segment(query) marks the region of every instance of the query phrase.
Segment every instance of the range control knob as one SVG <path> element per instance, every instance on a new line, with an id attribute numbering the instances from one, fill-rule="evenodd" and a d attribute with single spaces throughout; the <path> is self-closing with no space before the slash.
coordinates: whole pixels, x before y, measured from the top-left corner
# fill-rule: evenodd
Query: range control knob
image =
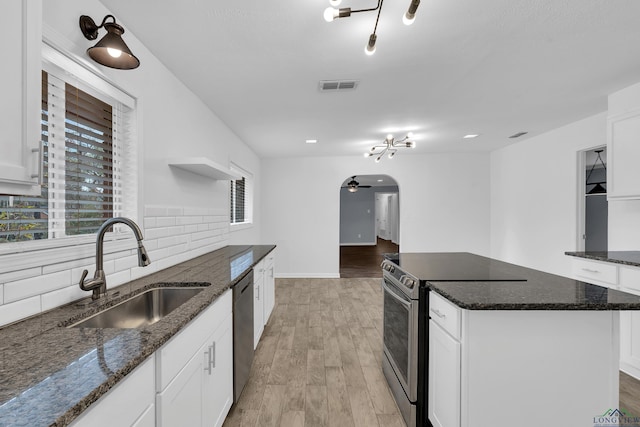
<path id="1" fill-rule="evenodd" d="M 395 271 L 395 267 L 391 264 L 389 263 L 383 262 L 382 266 L 384 270 L 385 270 L 392 273 Z"/>

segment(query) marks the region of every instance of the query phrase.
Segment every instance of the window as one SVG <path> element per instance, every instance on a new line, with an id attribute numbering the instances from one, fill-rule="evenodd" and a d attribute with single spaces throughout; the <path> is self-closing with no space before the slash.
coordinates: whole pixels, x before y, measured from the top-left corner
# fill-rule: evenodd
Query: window
<path id="1" fill-rule="evenodd" d="M 241 176 L 241 179 L 230 180 L 230 224 L 247 224 L 252 223 L 252 186 L 253 182 L 252 175 L 246 171 L 233 164 L 232 163 L 231 168 L 232 171 Z"/>
<path id="2" fill-rule="evenodd" d="M 45 62 L 42 74 L 42 110 L 41 123 L 43 183 L 40 196 L 0 196 L 0 243 L 50 239 L 94 233 L 106 219 L 123 214 L 126 202 L 124 189 L 129 185 L 138 186 L 133 180 L 124 176 L 123 167 L 130 165 L 135 172 L 135 156 L 124 155 L 131 151 L 130 122 L 132 109 L 108 95 L 92 87 L 56 64 Z"/>

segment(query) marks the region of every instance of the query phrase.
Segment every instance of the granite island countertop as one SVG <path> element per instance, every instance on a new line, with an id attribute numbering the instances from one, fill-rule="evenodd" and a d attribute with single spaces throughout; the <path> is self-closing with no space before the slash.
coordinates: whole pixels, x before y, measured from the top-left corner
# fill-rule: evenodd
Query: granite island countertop
<path id="1" fill-rule="evenodd" d="M 585 252 L 565 252 L 565 255 L 594 260 L 626 265 L 640 267 L 640 251 L 587 251 Z"/>
<path id="2" fill-rule="evenodd" d="M 97 400 L 177 333 L 221 295 L 235 284 L 256 264 L 274 249 L 274 245 L 228 246 L 109 290 L 108 296 L 98 301 L 98 306 L 92 305 L 89 297 L 13 324 L 0 329 L 0 426 L 66 426 L 92 403 Z M 133 329 L 67 328 L 69 324 L 119 302 L 132 294 L 140 293 L 152 287 L 177 286 L 205 286 L 204 290 L 158 322 L 149 326 Z"/>
<path id="3" fill-rule="evenodd" d="M 425 286 L 441 295 L 463 309 L 480 310 L 640 310 L 640 296 L 635 295 L 489 258 L 469 253 L 401 253 L 389 259 L 400 267 L 403 271 L 411 274 L 420 281 L 421 286 Z"/>

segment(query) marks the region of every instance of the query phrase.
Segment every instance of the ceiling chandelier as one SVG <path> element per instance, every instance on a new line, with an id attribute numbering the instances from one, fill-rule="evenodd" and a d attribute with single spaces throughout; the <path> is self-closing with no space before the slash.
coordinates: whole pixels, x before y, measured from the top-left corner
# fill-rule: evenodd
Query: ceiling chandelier
<path id="1" fill-rule="evenodd" d="M 376 49 L 377 31 L 377 27 L 383 3 L 384 0 L 378 0 L 377 6 L 374 8 L 360 9 L 353 10 L 349 7 L 345 8 L 336 8 L 341 2 L 341 0 L 328 0 L 331 6 L 324 10 L 324 19 L 328 22 L 330 22 L 337 18 L 349 17 L 353 13 L 365 12 L 378 10 L 377 16 L 373 32 L 370 36 L 367 44 L 365 47 L 365 53 L 368 55 L 373 55 Z M 403 16 L 402 20 L 405 25 L 411 25 L 415 19 L 415 14 L 420 3 L 420 0 L 412 0 L 407 11 Z"/>
<path id="2" fill-rule="evenodd" d="M 393 135 L 388 134 L 383 143 L 373 146 L 370 151 L 364 154 L 364 157 L 370 157 L 377 156 L 375 160 L 378 163 L 386 153 L 389 159 L 393 158 L 398 148 L 415 148 L 415 142 L 410 139 L 414 136 L 410 131 L 405 137 L 399 140 L 394 139 Z"/>

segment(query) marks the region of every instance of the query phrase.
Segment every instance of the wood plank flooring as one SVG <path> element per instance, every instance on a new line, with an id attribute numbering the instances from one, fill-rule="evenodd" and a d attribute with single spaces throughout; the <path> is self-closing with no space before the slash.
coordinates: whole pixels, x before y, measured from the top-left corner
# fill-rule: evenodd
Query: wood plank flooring
<path id="1" fill-rule="evenodd" d="M 363 278 L 382 277 L 382 271 L 380 267 L 382 260 L 382 254 L 387 253 L 395 253 L 399 252 L 399 246 L 391 241 L 377 238 L 377 244 L 369 246 L 340 246 L 340 278 Z"/>
<path id="2" fill-rule="evenodd" d="M 382 295 L 379 279 L 370 278 L 337 279 L 276 279 L 276 305 L 257 348 L 249 380 L 239 400 L 232 408 L 223 427 L 252 426 L 280 426 L 401 427 L 405 425 L 390 392 L 381 369 L 382 345 Z M 635 416 L 640 416 L 640 382 L 621 372 L 620 377 L 620 407 Z"/>
<path id="3" fill-rule="evenodd" d="M 250 378 L 239 400 L 232 409 L 224 424 L 225 427 L 246 426 L 307 426 L 372 427 L 405 426 L 381 370 L 382 344 L 382 295 L 379 279 L 350 279 L 277 279 L 276 284 L 276 305 L 256 351 Z"/>

